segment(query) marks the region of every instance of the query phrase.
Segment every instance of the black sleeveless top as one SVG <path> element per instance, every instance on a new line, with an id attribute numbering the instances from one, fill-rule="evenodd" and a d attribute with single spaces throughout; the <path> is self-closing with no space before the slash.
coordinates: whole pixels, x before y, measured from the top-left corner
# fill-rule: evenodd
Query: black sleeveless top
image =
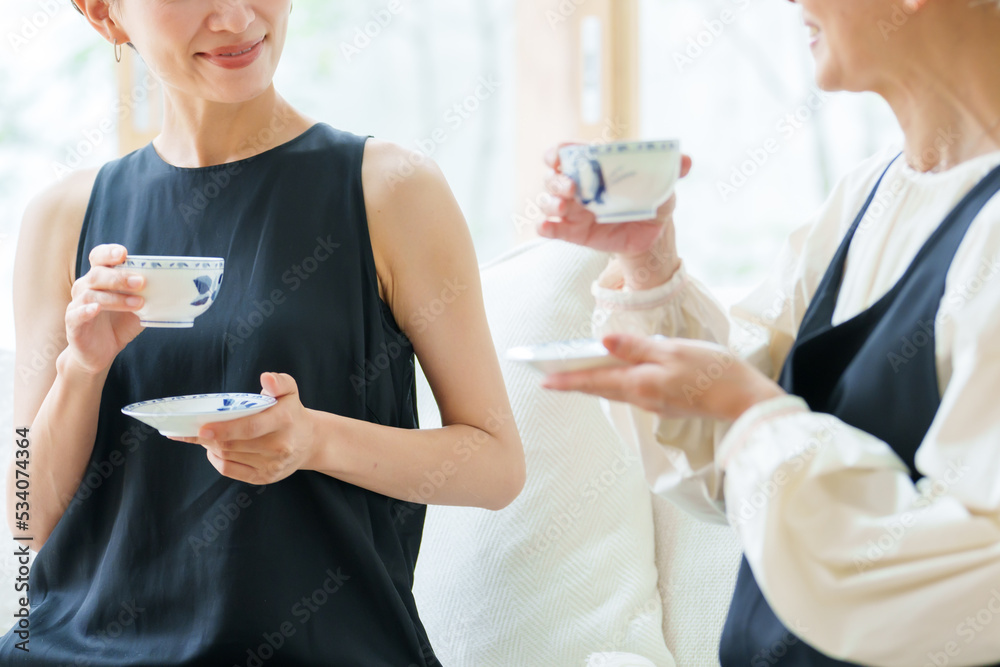
<path id="1" fill-rule="evenodd" d="M 413 349 L 379 295 L 363 197 L 361 170 L 365 139 L 318 124 L 288 143 L 248 159 L 214 167 L 187 169 L 167 165 L 150 145 L 104 167 L 97 178 L 80 237 L 76 275 L 89 271 L 89 250 L 100 243 L 121 243 L 133 254 L 225 257 L 225 275 L 216 303 L 188 329 L 146 329 L 115 360 L 103 391 L 95 446 L 81 486 L 34 563 L 30 578 L 30 654 L 15 649 L 11 633 L 0 641 L 0 663 L 42 665 L 190 665 L 237 666 L 284 665 L 418 667 L 437 664 L 417 614 L 411 590 L 425 507 L 385 497 L 319 473 L 300 471 L 275 484 L 258 487 L 223 477 L 209 464 L 203 447 L 171 441 L 119 412 L 128 403 L 162 397 L 217 392 L 259 392 L 262 371 L 286 372 L 295 378 L 305 407 L 398 428 L 417 429 Z"/>
<path id="2" fill-rule="evenodd" d="M 929 237 L 896 285 L 870 308 L 835 327 L 832 322 L 851 242 L 888 169 L 886 169 L 844 238 L 804 316 L 798 335 L 780 376 L 780 385 L 790 394 L 801 396 L 814 412 L 828 413 L 885 441 L 908 466 L 915 481 L 919 479 L 914 457 L 941 405 L 935 353 L 934 326 L 939 307 L 945 295 L 947 273 L 968 229 L 986 204 L 1000 189 L 1000 168 L 996 168 L 975 186 Z M 772 664 L 781 667 L 828 667 L 852 665 L 821 653 L 788 630 L 776 616 L 758 586 L 749 563 L 744 556 L 721 642 L 720 661 L 723 667 Z M 901 352 L 903 341 L 923 341 L 912 354 Z"/>

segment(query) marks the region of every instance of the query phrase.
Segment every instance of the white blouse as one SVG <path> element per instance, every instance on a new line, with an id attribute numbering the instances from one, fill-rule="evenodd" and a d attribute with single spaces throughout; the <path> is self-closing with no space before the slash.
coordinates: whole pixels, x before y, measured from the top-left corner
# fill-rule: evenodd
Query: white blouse
<path id="1" fill-rule="evenodd" d="M 899 667 L 992 665 L 1000 662 L 1000 279 L 1000 198 L 991 199 L 970 228 L 947 275 L 946 292 L 934 325 L 941 406 L 915 458 L 924 480 L 915 486 L 905 465 L 887 444 L 828 415 L 813 413 L 799 397 L 782 397 L 755 406 L 733 424 L 704 420 L 666 420 L 624 403 L 605 403 L 617 430 L 639 450 L 652 489 L 706 520 L 730 523 L 737 531 L 760 588 L 782 622 L 809 643 L 834 657 L 862 664 Z M 620 269 L 613 262 L 595 284 L 594 335 L 622 332 L 662 335 L 719 342 L 775 379 L 779 374 L 808 305 L 841 240 L 888 163 L 899 152 L 896 148 L 873 157 L 844 179 L 812 221 L 791 235 L 768 280 L 732 310 L 730 319 L 703 286 L 681 269 L 668 284 L 639 293 L 623 290 Z M 927 238 L 965 194 L 1000 162 L 998 151 L 938 174 L 915 173 L 901 158 L 892 165 L 851 245 L 833 324 L 839 324 L 871 306 L 897 282 Z M 901 341 L 902 359 L 924 340 Z M 710 383 L 713 369 L 707 368 L 702 383 Z"/>

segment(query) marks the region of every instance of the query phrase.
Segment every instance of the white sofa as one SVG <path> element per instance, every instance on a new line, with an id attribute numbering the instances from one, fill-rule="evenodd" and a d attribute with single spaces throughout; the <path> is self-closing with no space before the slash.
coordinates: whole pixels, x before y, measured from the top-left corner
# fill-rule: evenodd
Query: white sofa
<path id="1" fill-rule="evenodd" d="M 591 284 L 607 264 L 607 255 L 557 241 L 537 241 L 521 246 L 482 267 L 483 291 L 490 325 L 526 453 L 528 476 L 524 491 L 513 505 L 496 514 L 468 508 L 429 507 L 414 589 L 422 619 L 443 665 L 459 667 L 584 665 L 590 653 L 602 653 L 590 665 L 645 665 L 693 667 L 717 665 L 718 642 L 733 588 L 740 554 L 735 535 L 726 527 L 702 524 L 648 491 L 637 457 L 630 457 L 627 469 L 618 464 L 614 479 L 595 500 L 587 482 L 606 472 L 626 446 L 606 421 L 596 398 L 543 391 L 538 385 L 540 374 L 503 358 L 511 346 L 590 336 Z M 585 506 L 579 520 L 561 525 L 557 543 L 540 559 L 535 552 L 575 500 Z M 441 424 L 426 382 L 417 387 L 422 428 Z"/>

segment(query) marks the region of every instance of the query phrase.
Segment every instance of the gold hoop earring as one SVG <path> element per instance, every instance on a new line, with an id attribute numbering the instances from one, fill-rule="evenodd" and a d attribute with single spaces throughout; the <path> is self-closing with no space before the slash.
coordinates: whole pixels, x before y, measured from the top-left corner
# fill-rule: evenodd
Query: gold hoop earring
<path id="1" fill-rule="evenodd" d="M 114 50 L 116 62 L 120 63 L 122 58 L 122 47 L 118 43 L 116 39 L 114 41 Z"/>

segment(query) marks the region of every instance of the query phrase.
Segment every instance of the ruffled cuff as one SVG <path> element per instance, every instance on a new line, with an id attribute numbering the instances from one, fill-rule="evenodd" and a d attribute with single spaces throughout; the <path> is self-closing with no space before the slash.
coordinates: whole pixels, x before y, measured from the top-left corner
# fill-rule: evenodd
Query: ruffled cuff
<path id="1" fill-rule="evenodd" d="M 672 278 L 662 285 L 647 290 L 633 291 L 626 286 L 621 268 L 617 261 L 613 259 L 592 286 L 592 293 L 596 300 L 597 307 L 608 310 L 646 310 L 665 305 L 682 293 L 690 281 L 682 262 Z"/>
<path id="2" fill-rule="evenodd" d="M 756 430 L 762 426 L 791 415 L 810 413 L 810 408 L 802 398 L 790 394 L 759 403 L 748 410 L 734 423 L 724 438 L 717 445 L 715 451 L 716 466 L 724 472 L 734 458 L 740 454 Z M 796 456 L 799 452 L 793 451 L 793 447 L 789 447 L 787 452 L 781 450 L 785 443 L 773 442 L 772 454 L 782 460 Z"/>

